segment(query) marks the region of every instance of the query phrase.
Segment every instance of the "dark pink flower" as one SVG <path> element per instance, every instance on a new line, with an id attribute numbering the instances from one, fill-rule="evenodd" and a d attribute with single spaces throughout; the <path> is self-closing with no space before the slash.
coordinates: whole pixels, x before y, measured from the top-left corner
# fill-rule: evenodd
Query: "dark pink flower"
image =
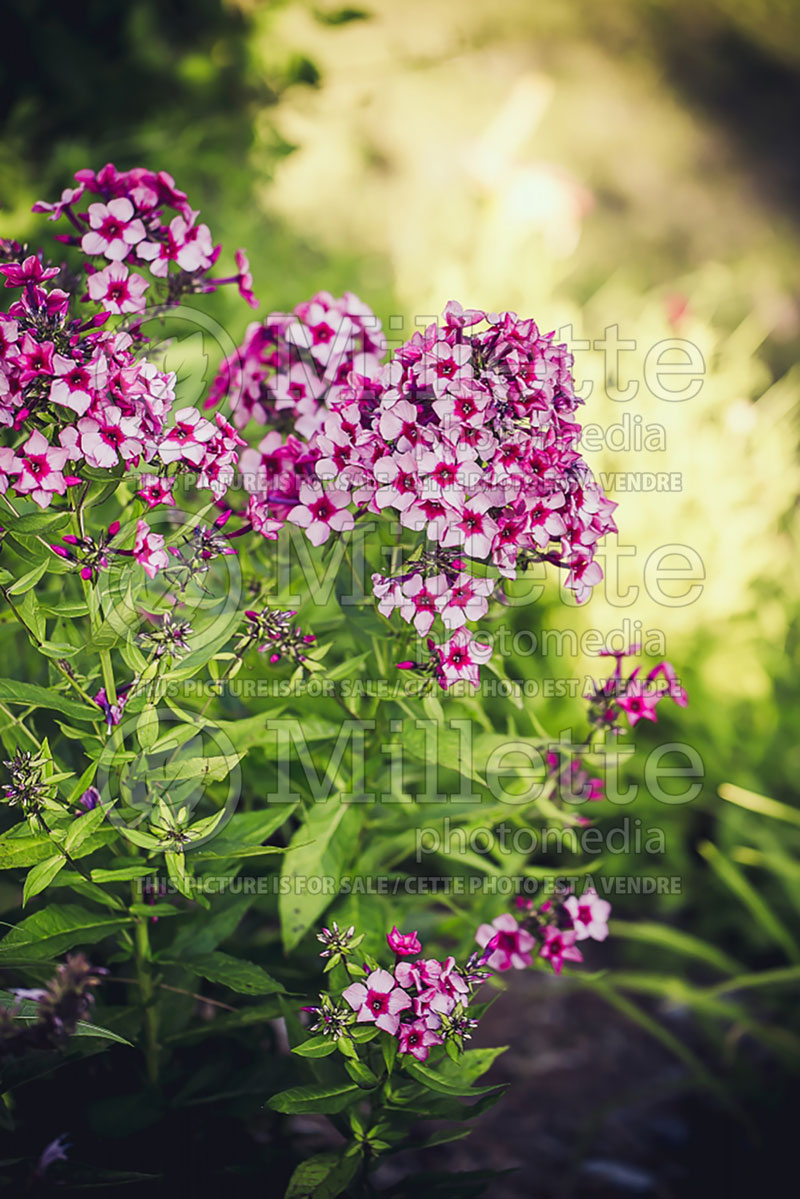
<path id="1" fill-rule="evenodd" d="M 463 680 L 473 686 L 477 686 L 479 682 L 479 667 L 492 657 L 492 647 L 476 641 L 472 632 L 463 626 L 445 643 L 434 647 L 440 661 L 442 685 L 446 688 L 459 681 Z"/>
<path id="2" fill-rule="evenodd" d="M 40 258 L 36 256 L 29 256 L 21 263 L 13 263 L 0 266 L 0 274 L 6 275 L 5 287 L 22 287 L 30 283 L 39 283 L 59 275 L 59 268 L 55 267 L 45 268 L 42 263 Z"/>
<path id="3" fill-rule="evenodd" d="M 144 499 L 150 509 L 162 504 L 175 507 L 175 502 L 172 492 L 175 480 L 148 474 L 142 476 L 140 481 L 141 485 L 136 494 Z"/>
<path id="4" fill-rule="evenodd" d="M 28 495 L 42 508 L 49 507 L 54 494 L 64 495 L 69 483 L 62 472 L 69 458 L 69 451 L 62 447 L 52 447 L 40 431 L 36 430 L 30 434 L 20 451 L 12 470 L 19 475 L 14 484 L 16 492 L 21 495 Z"/>
<path id="5" fill-rule="evenodd" d="M 578 934 L 573 930 L 562 930 L 550 924 L 544 930 L 545 941 L 540 951 L 540 956 L 549 960 L 556 974 L 560 974 L 564 961 L 583 962 L 583 955 L 575 944 Z"/>
<path id="6" fill-rule="evenodd" d="M 239 248 L 235 255 L 238 274 L 236 280 L 240 295 L 251 307 L 256 308 L 260 305 L 253 292 L 253 279 L 248 258 L 244 251 Z"/>
<path id="7" fill-rule="evenodd" d="M 424 1019 L 418 1019 L 412 1022 L 401 1024 L 398 1031 L 399 1049 L 399 1054 L 409 1054 L 423 1063 L 428 1058 L 431 1047 L 442 1043 L 442 1039 L 437 1033 L 430 1029 Z"/>
<path id="8" fill-rule="evenodd" d="M 421 952 L 422 947 L 416 932 L 406 934 L 400 933 L 395 925 L 389 934 L 387 934 L 387 941 L 390 948 L 395 953 L 400 956 L 413 956 Z"/>

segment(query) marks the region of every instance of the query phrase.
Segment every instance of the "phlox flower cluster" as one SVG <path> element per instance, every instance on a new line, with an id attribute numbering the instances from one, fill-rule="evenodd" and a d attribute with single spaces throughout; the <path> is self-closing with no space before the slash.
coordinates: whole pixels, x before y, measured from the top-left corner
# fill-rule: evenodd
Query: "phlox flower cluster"
<path id="1" fill-rule="evenodd" d="M 303 1009 L 314 1016 L 311 1031 L 336 1040 L 351 1037 L 354 1026 L 367 1023 L 398 1040 L 398 1052 L 425 1062 L 434 1048 L 443 1045 L 451 1057 L 459 1055 L 477 1022 L 470 1006 L 480 985 L 494 973 L 533 966 L 535 955 L 549 963 L 556 974 L 561 972 L 564 962 L 580 962 L 584 959 L 577 943 L 587 939 L 604 940 L 608 934 L 608 921 L 611 905 L 588 888 L 581 896 L 571 894 L 563 900 L 547 900 L 535 911 L 532 900 L 518 900 L 519 907 L 526 912 L 520 919 L 508 912 L 479 927 L 474 938 L 480 948 L 460 965 L 452 955 L 442 960 L 423 956 L 423 947 L 416 932 L 402 933 L 395 926 L 387 936 L 387 943 L 396 956 L 392 970 L 368 957 L 361 966 L 349 961 L 364 938 L 355 934 L 355 928 L 340 929 L 335 923 L 317 936 L 325 947 L 320 956 L 327 958 L 326 973 L 342 962 L 351 981 L 337 1000 L 325 991 L 317 1005 Z"/>
<path id="2" fill-rule="evenodd" d="M 323 992 L 318 1006 L 306 1008 L 315 1018 L 310 1030 L 337 1040 L 350 1035 L 355 1025 L 369 1024 L 397 1039 L 399 1053 L 425 1062 L 434 1047 L 444 1045 L 456 1056 L 478 1022 L 469 1013 L 468 1008 L 477 988 L 491 973 L 474 955 L 460 966 L 451 955 L 443 961 L 421 957 L 422 946 L 416 934 L 402 934 L 395 927 L 386 937 L 395 954 L 395 966 L 388 970 L 370 958 L 361 966 L 351 965 L 348 960 L 363 938 L 355 935 L 355 929 L 341 930 L 335 925 L 318 935 L 326 947 L 321 956 L 330 958 L 326 970 L 343 960 L 352 982 L 341 992 L 341 1002 Z"/>
<path id="3" fill-rule="evenodd" d="M 146 269 L 160 289 L 159 305 L 166 310 L 188 292 L 213 290 L 221 283 L 242 281 L 213 279 L 208 274 L 219 255 L 208 230 L 169 175 L 138 168 L 122 173 L 110 164 L 98 172 L 78 171 L 76 182 L 56 204 L 38 203 L 33 210 L 69 220 L 73 232 L 58 237 L 87 257 L 87 291 L 81 295 L 81 282 L 66 268 L 52 265 L 13 242 L 0 243 L 0 270 L 7 288 L 18 293 L 0 316 L 0 426 L 5 434 L 0 452 L 0 493 L 31 499 L 42 509 L 107 471 L 119 476 L 147 466 L 138 494 L 148 508 L 173 504 L 172 491 L 177 474 L 187 474 L 220 501 L 235 477 L 243 439 L 221 413 L 210 420 L 194 407 L 176 408 L 175 373 L 162 370 L 143 353 L 147 343 L 135 315 L 110 327 L 112 315 L 142 313 L 149 282 L 132 268 Z M 76 563 L 87 580 L 108 564 L 108 543 L 119 529 L 97 542 L 75 536 L 69 550 L 55 550 Z M 132 554 L 151 576 L 168 564 L 162 537 L 139 519 Z M 247 274 L 246 259 L 238 255 L 239 272 Z"/>
<path id="4" fill-rule="evenodd" d="M 352 529 L 356 519 L 372 515 L 392 517 L 418 541 L 399 573 L 372 576 L 377 606 L 386 617 L 395 612 L 425 638 L 435 625 L 443 631 L 430 638 L 428 660 L 403 664 L 430 671 L 444 688 L 461 679 L 476 684 L 480 665 L 491 655 L 466 625 L 483 617 L 500 578 L 513 578 L 533 560 L 549 562 L 564 571 L 564 582 L 582 602 L 603 575 L 594 553 L 603 535 L 614 530 L 613 509 L 577 449 L 580 426 L 573 417 L 581 399 L 575 394 L 568 349 L 512 313 L 490 314 L 448 303 L 442 321 L 414 334 L 384 366 L 378 363 L 383 341 L 374 316 L 352 295 L 336 301 L 324 293 L 289 315 L 275 315 L 252 327 L 238 355 L 223 366 L 212 399 L 228 398 L 237 427 L 252 417 L 272 427 L 257 449 L 241 455 L 253 525 L 272 539 L 287 520 L 302 528 L 315 546 Z"/>
<path id="5" fill-rule="evenodd" d="M 577 943 L 589 939 L 604 941 L 608 934 L 608 919 L 611 909 L 610 902 L 598 897 L 595 891 L 588 889 L 580 896 L 573 894 L 563 900 L 547 900 L 535 910 L 532 900 L 518 899 L 518 906 L 527 912 L 520 922 L 511 912 L 500 915 L 490 924 L 483 924 L 477 929 L 476 940 L 483 950 L 482 959 L 491 970 L 502 972 L 512 969 L 525 969 L 533 964 L 534 954 L 550 963 L 556 975 L 561 972 L 564 962 L 582 962 L 584 957 Z"/>
<path id="6" fill-rule="evenodd" d="M 621 720 L 624 714 L 631 729 L 642 719 L 657 723 L 657 706 L 667 696 L 682 708 L 688 706 L 688 697 L 677 677 L 674 667 L 667 659 L 659 662 L 643 677 L 640 666 L 635 667 L 627 677 L 623 678 L 622 663 L 625 658 L 639 653 L 640 647 L 634 644 L 623 651 L 601 650 L 601 656 L 615 658 L 614 674 L 597 684 L 586 697 L 589 705 L 589 720 L 593 730 L 618 734 L 622 731 Z"/>

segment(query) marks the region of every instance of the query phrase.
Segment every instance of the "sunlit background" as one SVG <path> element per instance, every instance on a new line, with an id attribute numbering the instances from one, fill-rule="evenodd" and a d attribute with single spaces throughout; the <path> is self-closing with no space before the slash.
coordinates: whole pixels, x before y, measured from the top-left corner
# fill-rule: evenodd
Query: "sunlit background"
<path id="1" fill-rule="evenodd" d="M 171 171 L 224 244 L 223 263 L 242 245 L 248 250 L 263 311 L 289 308 L 318 289 L 356 291 L 379 312 L 391 341 L 402 340 L 452 298 L 489 310 L 513 309 L 574 342 L 586 424 L 620 427 L 627 444 L 587 454 L 597 471 L 670 473 L 672 489 L 613 493 L 619 506 L 618 593 L 632 601 L 598 593 L 584 609 L 567 606 L 551 588 L 537 612 L 514 610 L 515 627 L 620 630 L 660 635 L 691 696 L 690 708 L 667 721 L 667 733 L 696 747 L 706 768 L 703 793 L 689 811 L 669 812 L 668 873 L 682 872 L 684 893 L 647 901 L 646 919 L 666 918 L 729 947 L 744 942 L 754 964 L 774 964 L 763 934 L 717 884 L 697 846 L 709 839 L 748 872 L 752 886 L 796 924 L 800 867 L 782 835 L 717 795 L 726 780 L 794 806 L 799 765 L 797 553 L 800 209 L 800 165 L 794 144 L 800 111 L 800 8 L 789 0 L 504 0 L 488 5 L 462 0 L 365 0 L 364 8 L 293 2 L 140 0 L 118 9 L 93 0 L 68 13 L 40 0 L 12 0 L 5 7 L 0 164 L 0 234 L 40 242 L 43 222 L 29 214 L 32 200 L 57 194 L 79 166 L 146 164 Z M 656 395 L 645 374 L 646 356 L 676 338 L 692 344 L 702 386 L 682 402 Z M 664 566 L 690 566 L 694 603 L 667 603 L 645 579 L 645 564 L 666 545 L 685 549 Z M 519 676 L 583 678 L 597 662 L 550 655 L 509 665 Z M 238 338 L 250 316 L 231 296 L 218 296 L 216 314 Z M 626 346 L 616 362 L 594 347 L 611 326 Z M 666 387 L 676 390 L 695 375 L 672 376 Z M 690 583 L 663 584 L 673 598 Z M 765 854 L 785 867 L 765 872 Z"/>

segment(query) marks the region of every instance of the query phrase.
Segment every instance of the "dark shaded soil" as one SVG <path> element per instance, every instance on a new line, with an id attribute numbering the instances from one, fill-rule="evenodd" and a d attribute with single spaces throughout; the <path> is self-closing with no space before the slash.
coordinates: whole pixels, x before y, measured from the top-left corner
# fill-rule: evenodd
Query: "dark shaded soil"
<path id="1" fill-rule="evenodd" d="M 683 1199 L 752 1196 L 772 1177 L 781 1177 L 781 1156 L 789 1157 L 792 1139 L 782 1134 L 780 1124 L 788 1134 L 792 1111 L 777 1103 L 778 1116 L 767 1110 L 752 1116 L 768 1125 L 766 1144 L 748 1137 L 743 1126 L 694 1088 L 688 1070 L 661 1046 L 588 991 L 570 991 L 559 980 L 527 972 L 513 978 L 507 995 L 484 1016 L 475 1045 L 511 1044 L 483 1081 L 511 1084 L 507 1096 L 478 1120 L 471 1136 L 425 1153 L 400 1155 L 382 1167 L 376 1181 L 389 1188 L 410 1170 L 459 1171 L 513 1171 L 490 1182 L 484 1193 L 492 1199 L 601 1199 L 627 1195 L 650 1199 Z M 679 1014 L 667 1018 L 675 1034 L 691 1042 L 693 1032 L 687 1019 Z"/>

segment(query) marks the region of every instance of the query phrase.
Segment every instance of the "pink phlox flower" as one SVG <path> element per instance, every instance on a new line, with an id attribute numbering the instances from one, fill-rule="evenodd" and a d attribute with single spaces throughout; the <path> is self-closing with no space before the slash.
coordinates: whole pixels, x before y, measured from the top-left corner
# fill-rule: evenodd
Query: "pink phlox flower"
<path id="1" fill-rule="evenodd" d="M 438 606 L 448 587 L 446 576 L 439 574 L 425 578 L 418 573 L 403 582 L 401 587 L 402 599 L 399 607 L 401 618 L 412 624 L 421 637 L 427 635 L 434 621 Z"/>
<path id="2" fill-rule="evenodd" d="M 55 494 L 64 495 L 69 484 L 62 471 L 69 458 L 69 451 L 63 447 L 52 447 L 40 431 L 34 430 L 21 448 L 11 468 L 17 475 L 14 485 L 16 492 L 21 495 L 28 495 L 41 509 L 49 506 Z"/>
<path id="3" fill-rule="evenodd" d="M 150 509 L 162 504 L 175 507 L 175 500 L 172 493 L 175 480 L 161 477 L 150 474 L 144 474 L 140 480 L 140 487 L 136 494 L 144 499 Z"/>
<path id="4" fill-rule="evenodd" d="M 132 248 L 145 238 L 145 229 L 141 220 L 135 216 L 134 206 L 127 197 L 119 197 L 108 202 L 108 204 L 94 203 L 88 206 L 89 231 L 82 236 L 81 249 L 87 254 L 93 256 L 102 255 L 112 262 L 124 260 Z"/>
<path id="5" fill-rule="evenodd" d="M 299 503 L 289 514 L 287 520 L 305 529 L 307 535 L 312 544 L 317 546 L 326 542 L 332 532 L 343 532 L 351 530 L 354 526 L 354 519 L 352 514 L 346 510 L 351 498 L 347 492 L 335 488 L 322 491 L 304 482 L 300 487 Z"/>
<path id="6" fill-rule="evenodd" d="M 28 284 L 39 283 L 59 275 L 59 267 L 44 267 L 41 259 L 37 256 L 32 255 L 25 258 L 23 262 L 0 265 L 0 274 L 5 275 L 5 287 L 23 287 Z"/>
<path id="7" fill-rule="evenodd" d="M 560 974 L 564 961 L 583 962 L 583 955 L 576 945 L 577 935 L 575 930 L 561 930 L 551 924 L 544 928 L 544 943 L 540 951 L 540 956 L 549 960 L 555 973 Z"/>
<path id="8" fill-rule="evenodd" d="M 420 953 L 422 947 L 416 932 L 405 934 L 401 933 L 395 925 L 387 936 L 387 942 L 390 948 L 395 953 L 400 956 L 413 956 Z"/>
<path id="9" fill-rule="evenodd" d="M 475 938 L 479 946 L 487 951 L 486 963 L 489 968 L 502 972 L 512 969 L 523 969 L 532 964 L 531 951 L 535 944 L 534 937 L 526 930 L 520 926 L 512 914 L 506 913 L 499 916 L 490 924 L 483 924 L 478 928 Z"/>
<path id="10" fill-rule="evenodd" d="M 202 417 L 200 411 L 193 407 L 185 407 L 175 412 L 175 423 L 160 442 L 158 448 L 158 456 L 167 465 L 182 459 L 195 467 L 199 467 L 206 453 L 206 443 L 210 442 L 217 434 L 217 429 L 214 424 Z"/>
<path id="11" fill-rule="evenodd" d="M 461 570 L 445 593 L 440 595 L 437 607 L 443 622 L 448 629 L 458 629 L 468 621 L 478 621 L 488 612 L 488 598 L 494 590 L 495 580 L 488 578 L 477 578 Z"/>
<path id="12" fill-rule="evenodd" d="M 581 896 L 571 895 L 564 901 L 564 907 L 572 918 L 576 940 L 581 941 L 589 938 L 600 941 L 606 940 L 608 933 L 608 918 L 611 911 L 611 904 L 607 901 L 599 898 L 594 890 L 586 890 Z"/>
<path id="13" fill-rule="evenodd" d="M 424 1019 L 418 1019 L 411 1022 L 407 1022 L 400 1025 L 398 1033 L 400 1054 L 410 1054 L 419 1061 L 423 1062 L 427 1060 L 431 1047 L 442 1044 L 442 1039 L 434 1030 L 430 1029 Z"/>
<path id="14" fill-rule="evenodd" d="M 163 535 L 152 532 L 145 521 L 139 519 L 137 523 L 136 538 L 133 553 L 135 560 L 140 563 L 148 576 L 152 579 L 158 572 L 169 564 L 169 557 L 164 547 L 164 539 Z"/>
<path id="15" fill-rule="evenodd" d="M 90 275 L 88 279 L 88 290 L 91 300 L 100 304 L 106 311 L 116 314 L 139 312 L 145 309 L 144 292 L 150 284 L 139 274 L 130 274 L 127 267 L 120 262 L 114 261 L 105 268 Z"/>
<path id="16" fill-rule="evenodd" d="M 473 633 L 465 627 L 461 627 L 446 643 L 434 647 L 439 657 L 443 686 L 448 687 L 454 683 L 463 680 L 475 687 L 479 682 L 479 668 L 492 657 L 492 647 L 476 640 Z"/>
<path id="17" fill-rule="evenodd" d="M 343 997 L 352 1009 L 357 1012 L 357 1022 L 373 1022 L 381 1029 L 393 1035 L 397 1033 L 400 1023 L 400 1013 L 411 1006 L 411 998 L 397 983 L 392 974 L 385 970 L 379 969 L 374 971 L 366 978 L 365 983 L 353 983 L 343 991 Z"/>

